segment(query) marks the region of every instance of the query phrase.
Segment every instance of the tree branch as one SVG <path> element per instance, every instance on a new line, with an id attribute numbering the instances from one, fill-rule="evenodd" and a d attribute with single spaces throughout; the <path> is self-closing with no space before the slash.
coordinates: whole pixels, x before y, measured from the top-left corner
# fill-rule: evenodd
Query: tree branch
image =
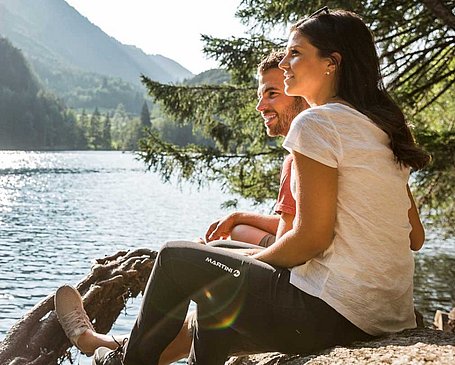
<path id="1" fill-rule="evenodd" d="M 437 18 L 443 22 L 447 26 L 453 30 L 455 30 L 455 16 L 452 14 L 451 9 L 447 8 L 443 1 L 437 0 L 422 0 L 422 1 L 430 12 Z"/>
<path id="2" fill-rule="evenodd" d="M 134 297 L 143 292 L 155 260 L 156 252 L 145 249 L 139 249 L 128 252 L 122 251 L 112 256 L 97 260 L 90 273 L 76 286 L 83 297 L 84 306 L 90 319 L 94 322 L 94 326 L 97 332 L 107 333 L 123 309 L 127 298 Z M 14 325 L 0 344 L 0 364 L 29 365 L 53 365 L 58 363 L 61 358 L 70 356 L 68 349 L 71 345 L 58 322 L 54 309 L 54 292 L 40 302 L 28 313 Z"/>

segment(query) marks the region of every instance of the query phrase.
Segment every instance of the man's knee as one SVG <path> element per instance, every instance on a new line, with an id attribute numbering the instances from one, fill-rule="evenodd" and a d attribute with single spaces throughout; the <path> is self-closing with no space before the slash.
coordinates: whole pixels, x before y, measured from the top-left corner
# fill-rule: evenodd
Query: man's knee
<path id="1" fill-rule="evenodd" d="M 240 241 L 245 237 L 248 232 L 252 227 L 248 225 L 243 224 L 239 224 L 239 225 L 234 226 L 231 232 L 231 239 Z"/>

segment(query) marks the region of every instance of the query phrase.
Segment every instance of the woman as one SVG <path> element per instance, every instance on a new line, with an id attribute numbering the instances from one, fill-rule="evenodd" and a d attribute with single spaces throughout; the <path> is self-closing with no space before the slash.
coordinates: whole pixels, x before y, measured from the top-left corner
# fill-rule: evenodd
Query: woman
<path id="1" fill-rule="evenodd" d="M 413 258 L 411 249 L 419 249 L 423 243 L 424 233 L 407 182 L 410 170 L 424 167 L 429 161 L 428 155 L 417 148 L 401 111 L 382 87 L 378 59 L 371 33 L 357 15 L 344 11 L 329 12 L 325 10 L 297 23 L 292 27 L 285 55 L 279 66 L 285 71 L 286 94 L 304 97 L 312 107 L 297 116 L 283 144 L 294 156 L 294 191 L 297 204 L 296 218 L 292 229 L 267 249 L 230 252 L 217 248 L 183 242 L 170 242 L 160 252 L 145 292 L 142 307 L 125 350 L 110 351 L 101 349 L 94 356 L 96 364 L 157 364 L 161 353 L 177 334 L 183 322 L 190 300 L 197 302 L 198 318 L 194 332 L 189 364 L 223 364 L 230 350 L 240 338 L 249 338 L 261 351 L 279 351 L 287 353 L 311 353 L 322 349 L 416 326 L 413 308 Z"/>

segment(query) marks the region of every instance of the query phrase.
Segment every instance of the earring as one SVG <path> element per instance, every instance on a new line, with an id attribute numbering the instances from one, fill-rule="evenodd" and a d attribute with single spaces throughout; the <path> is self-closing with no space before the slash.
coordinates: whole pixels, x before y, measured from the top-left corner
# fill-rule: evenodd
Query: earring
<path id="1" fill-rule="evenodd" d="M 329 75 L 330 73 L 331 72 L 327 70 L 325 73 L 325 75 Z"/>

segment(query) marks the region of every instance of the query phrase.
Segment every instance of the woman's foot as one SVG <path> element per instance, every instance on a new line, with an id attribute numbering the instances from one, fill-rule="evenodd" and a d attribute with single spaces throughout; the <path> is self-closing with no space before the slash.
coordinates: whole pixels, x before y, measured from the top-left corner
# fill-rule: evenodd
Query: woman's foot
<path id="1" fill-rule="evenodd" d="M 91 322 L 84 309 L 82 299 L 78 291 L 70 285 L 65 285 L 57 289 L 54 299 L 55 312 L 60 323 L 66 335 L 72 344 L 76 346 L 80 351 L 88 356 L 93 355 L 94 350 L 99 346 L 89 346 L 90 341 L 89 339 L 93 333 L 96 333 Z"/>

